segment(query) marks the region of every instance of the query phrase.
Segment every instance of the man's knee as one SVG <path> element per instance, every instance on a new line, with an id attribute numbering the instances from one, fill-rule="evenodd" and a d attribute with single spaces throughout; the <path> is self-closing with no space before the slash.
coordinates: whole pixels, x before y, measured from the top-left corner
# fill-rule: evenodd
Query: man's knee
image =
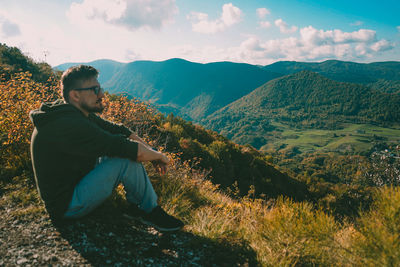
<path id="1" fill-rule="evenodd" d="M 105 156 L 100 158 L 99 163 L 105 163 L 118 165 L 125 166 L 123 165 L 137 164 L 141 165 L 141 163 L 140 162 L 136 162 L 126 158 L 112 157 L 107 157 Z"/>
<path id="2" fill-rule="evenodd" d="M 130 164 L 134 167 L 139 168 L 143 168 L 143 164 L 141 162 L 131 161 L 130 160 Z"/>

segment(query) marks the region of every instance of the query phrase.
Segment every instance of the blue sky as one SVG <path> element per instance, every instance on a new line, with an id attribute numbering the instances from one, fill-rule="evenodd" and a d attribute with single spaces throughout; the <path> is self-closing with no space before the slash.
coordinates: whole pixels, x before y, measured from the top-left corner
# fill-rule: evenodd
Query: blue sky
<path id="1" fill-rule="evenodd" d="M 242 0 L 232 1 L 210 0 L 49 0 L 0 0 L 0 42 L 12 46 L 16 46 L 37 61 L 45 61 L 54 66 L 66 62 L 88 62 L 93 60 L 106 58 L 124 62 L 139 60 L 164 60 L 177 57 L 196 62 L 230 61 L 264 65 L 283 60 L 318 62 L 329 59 L 334 59 L 361 62 L 390 61 L 400 61 L 400 20 L 398 16 L 400 8 L 400 1 L 383 0 L 379 1 L 323 0 L 318 1 L 306 0 L 301 1 L 289 0 L 274 1 L 268 0 Z"/>

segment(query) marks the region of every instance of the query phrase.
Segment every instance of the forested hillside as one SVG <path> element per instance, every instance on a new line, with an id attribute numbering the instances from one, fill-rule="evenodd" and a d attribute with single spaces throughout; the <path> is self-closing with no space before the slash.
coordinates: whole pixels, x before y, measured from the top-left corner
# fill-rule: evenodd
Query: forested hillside
<path id="1" fill-rule="evenodd" d="M 236 101 L 211 115 L 203 121 L 207 128 L 211 128 L 236 141 L 243 140 L 247 136 L 247 140 L 256 139 L 252 144 L 259 148 L 266 143 L 260 139 L 266 139 L 277 127 L 271 122 L 278 122 L 294 129 L 326 129 L 330 130 L 341 129 L 345 123 L 367 123 L 382 126 L 396 125 L 400 119 L 399 115 L 400 105 L 400 95 L 385 93 L 357 84 L 333 81 L 318 74 L 310 71 L 301 71 L 301 72 L 275 79 L 258 88 L 246 96 Z"/>
<path id="2" fill-rule="evenodd" d="M 205 64 L 201 64 L 190 62 L 180 59 L 172 59 L 160 62 L 144 61 L 137 61 L 126 64 L 108 60 L 99 60 L 87 63 L 99 69 L 101 73 L 99 80 L 109 92 L 118 94 L 124 93 L 131 97 L 135 97 L 150 102 L 165 114 L 171 113 L 192 121 L 199 122 L 210 114 L 248 94 L 253 90 L 272 79 L 306 70 L 318 73 L 323 76 L 336 81 L 362 84 L 376 90 L 387 93 L 400 93 L 400 62 L 379 62 L 367 64 L 330 60 L 319 63 L 291 62 L 286 61 L 274 63 L 263 67 L 246 64 L 240 64 L 228 62 L 220 62 Z M 56 68 L 62 70 L 76 63 L 68 63 L 57 66 Z"/>
<path id="3" fill-rule="evenodd" d="M 46 82 L 53 75 L 53 71 L 50 65 L 44 62 L 38 63 L 35 62 L 31 59 L 22 54 L 18 48 L 14 47 L 9 47 L 4 44 L 0 43 L 0 75 L 9 79 L 11 75 L 19 72 L 23 72 L 27 71 L 32 75 L 32 79 L 38 82 Z"/>
<path id="4" fill-rule="evenodd" d="M 296 73 L 305 70 L 307 70 L 318 73 L 328 78 L 338 81 L 367 84 L 373 83 L 379 80 L 394 81 L 400 81 L 400 62 L 378 62 L 365 64 L 365 63 L 348 62 L 335 60 L 329 60 L 319 63 L 312 63 L 288 61 L 277 62 L 263 67 L 264 69 L 284 75 Z"/>

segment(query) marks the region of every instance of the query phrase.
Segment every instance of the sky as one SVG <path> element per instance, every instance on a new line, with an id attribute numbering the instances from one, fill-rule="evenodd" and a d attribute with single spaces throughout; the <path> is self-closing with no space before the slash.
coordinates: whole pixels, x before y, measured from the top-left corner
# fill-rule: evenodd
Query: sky
<path id="1" fill-rule="evenodd" d="M 130 62 L 140 60 L 162 61 L 172 58 L 182 58 L 190 61 L 204 63 L 222 61 L 238 62 L 261 65 L 266 65 L 279 61 L 319 62 L 332 59 L 365 63 L 381 61 L 400 61 L 400 1 L 396 0 L 345 0 L 274 0 L 239 0 L 235 1 L 207 0 L 0 0 L 0 43 L 17 47 L 23 52 L 38 62 L 46 62 L 53 66 L 69 62 L 88 62 L 99 59 L 110 59 L 122 62 Z"/>

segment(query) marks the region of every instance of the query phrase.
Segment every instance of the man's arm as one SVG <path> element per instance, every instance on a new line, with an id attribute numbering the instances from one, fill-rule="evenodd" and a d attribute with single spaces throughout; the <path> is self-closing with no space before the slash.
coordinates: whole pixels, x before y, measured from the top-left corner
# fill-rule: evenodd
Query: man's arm
<path id="1" fill-rule="evenodd" d="M 57 129 L 51 138 L 54 139 L 54 149 L 58 149 L 67 153 L 90 157 L 99 157 L 103 156 L 127 158 L 137 162 L 138 142 L 128 140 L 125 136 L 118 134 L 113 134 L 103 129 L 96 124 L 88 121 L 87 119 L 82 116 L 72 116 L 74 117 L 62 118 L 50 127 Z M 63 140 L 61 142 L 57 140 Z"/>
<path id="2" fill-rule="evenodd" d="M 152 149 L 146 142 L 134 133 L 131 133 L 131 134 L 128 138 L 132 140 L 137 142 L 137 143 L 141 144 L 147 148 L 150 149 Z"/>
<path id="3" fill-rule="evenodd" d="M 138 144 L 137 161 L 142 162 L 151 161 L 155 169 L 161 173 L 165 174 L 167 170 L 167 164 L 169 163 L 169 159 L 163 154 L 155 150 L 136 134 L 130 131 L 129 129 L 122 125 L 113 123 L 109 121 L 103 119 L 91 113 L 91 120 L 93 121 L 101 128 L 112 133 L 120 133 L 125 135 L 131 140 Z"/>
<path id="4" fill-rule="evenodd" d="M 165 163 L 166 165 L 169 161 L 168 157 L 167 157 L 162 153 L 154 150 L 140 143 L 138 143 L 137 161 L 143 162 L 150 161 L 159 161 Z"/>
<path id="5" fill-rule="evenodd" d="M 167 166 L 169 162 L 169 159 L 162 153 L 154 150 L 147 145 L 145 144 L 140 143 L 136 141 L 138 145 L 137 160 L 138 161 L 140 162 L 151 161 L 155 169 L 161 173 L 161 174 L 165 174 L 167 170 Z"/>
<path id="6" fill-rule="evenodd" d="M 90 120 L 97 124 L 100 128 L 113 134 L 121 134 L 125 136 L 126 137 L 128 137 L 132 132 L 126 127 L 124 125 L 115 123 L 102 118 L 92 113 L 89 116 L 89 120 Z"/>

